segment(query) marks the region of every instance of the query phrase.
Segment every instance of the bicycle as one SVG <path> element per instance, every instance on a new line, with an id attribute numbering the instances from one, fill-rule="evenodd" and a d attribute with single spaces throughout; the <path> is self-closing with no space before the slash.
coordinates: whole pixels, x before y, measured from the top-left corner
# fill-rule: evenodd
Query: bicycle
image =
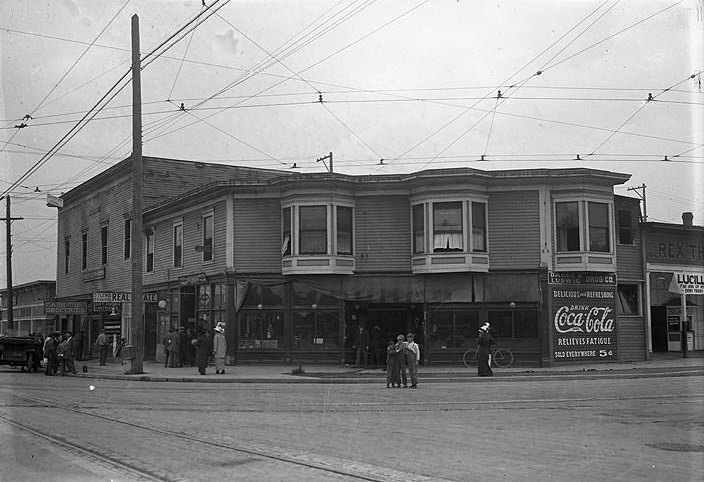
<path id="1" fill-rule="evenodd" d="M 507 348 L 499 348 L 496 344 L 492 344 L 490 350 L 492 366 L 493 365 L 500 368 L 508 368 L 514 363 L 514 356 L 511 350 Z M 476 366 L 478 362 L 478 348 L 471 348 L 464 352 L 463 357 L 463 363 L 468 368 Z"/>

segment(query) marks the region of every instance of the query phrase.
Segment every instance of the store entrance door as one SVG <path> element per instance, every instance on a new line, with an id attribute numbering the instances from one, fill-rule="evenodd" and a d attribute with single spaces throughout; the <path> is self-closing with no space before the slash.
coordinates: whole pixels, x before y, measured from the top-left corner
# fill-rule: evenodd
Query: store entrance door
<path id="1" fill-rule="evenodd" d="M 380 366 L 385 364 L 386 347 L 389 340 L 395 340 L 399 334 L 407 335 L 410 331 L 416 335 L 416 341 L 421 346 L 423 342 L 422 331 L 422 310 L 414 305 L 369 305 L 366 312 L 366 321 L 370 336 L 370 363 Z"/>

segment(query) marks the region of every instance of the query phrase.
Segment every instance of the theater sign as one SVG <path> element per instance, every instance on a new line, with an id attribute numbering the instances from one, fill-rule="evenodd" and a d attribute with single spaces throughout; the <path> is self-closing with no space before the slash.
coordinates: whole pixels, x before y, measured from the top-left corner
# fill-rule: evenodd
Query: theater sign
<path id="1" fill-rule="evenodd" d="M 612 361 L 617 359 L 617 323 L 615 303 L 616 289 L 616 276 L 610 273 L 572 272 L 550 272 L 549 278 L 552 324 L 552 342 L 553 358 L 555 362 L 566 361 Z"/>

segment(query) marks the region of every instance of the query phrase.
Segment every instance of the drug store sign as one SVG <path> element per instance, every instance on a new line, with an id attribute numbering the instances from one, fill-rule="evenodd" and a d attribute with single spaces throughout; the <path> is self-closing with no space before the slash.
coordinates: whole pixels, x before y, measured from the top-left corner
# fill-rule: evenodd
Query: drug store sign
<path id="1" fill-rule="evenodd" d="M 555 362 L 566 361 L 608 361 L 617 359 L 617 329 L 615 309 L 616 284 L 614 275 L 606 273 L 600 274 L 575 272 L 554 274 L 550 272 L 549 281 L 552 321 L 553 357 Z"/>

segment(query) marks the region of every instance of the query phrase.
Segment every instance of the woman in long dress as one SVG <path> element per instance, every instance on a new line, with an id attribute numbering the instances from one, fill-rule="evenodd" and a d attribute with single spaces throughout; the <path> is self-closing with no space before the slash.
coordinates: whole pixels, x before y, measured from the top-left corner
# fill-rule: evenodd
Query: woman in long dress
<path id="1" fill-rule="evenodd" d="M 196 352 L 195 361 L 198 371 L 201 375 L 205 375 L 208 362 L 212 352 L 212 340 L 207 330 L 201 328 L 197 340 L 195 340 Z"/>
<path id="2" fill-rule="evenodd" d="M 490 365 L 491 347 L 494 342 L 493 336 L 489 330 L 489 323 L 487 322 L 479 329 L 478 346 L 478 376 L 493 376 L 493 372 Z"/>

